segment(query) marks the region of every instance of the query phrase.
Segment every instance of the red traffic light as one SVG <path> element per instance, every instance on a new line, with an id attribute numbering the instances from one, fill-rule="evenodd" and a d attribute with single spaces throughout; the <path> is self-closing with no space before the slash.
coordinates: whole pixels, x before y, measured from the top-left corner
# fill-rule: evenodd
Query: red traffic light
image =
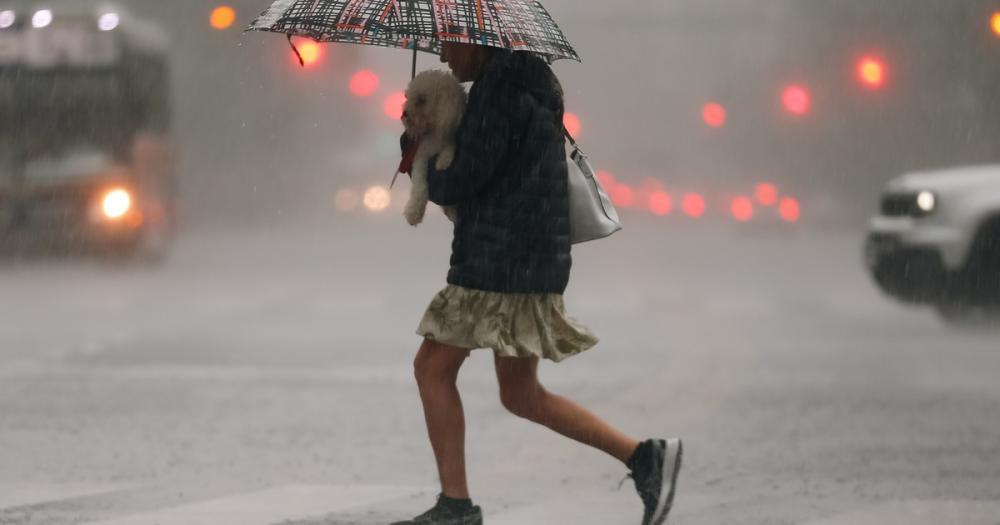
<path id="1" fill-rule="evenodd" d="M 363 70 L 354 74 L 351 79 L 349 87 L 352 94 L 359 97 L 367 97 L 373 95 L 378 88 L 380 83 L 379 77 L 374 72 L 367 70 Z"/>
<path id="2" fill-rule="evenodd" d="M 406 96 L 404 92 L 396 92 L 387 97 L 383 105 L 384 114 L 388 117 L 394 120 L 398 120 L 402 118 L 403 110 L 406 100 Z"/>
<path id="3" fill-rule="evenodd" d="M 618 207 L 628 208 L 634 205 L 635 195 L 631 187 L 623 184 L 616 184 L 610 191 L 610 197 L 614 205 Z"/>
<path id="4" fill-rule="evenodd" d="M 721 128 L 725 126 L 727 116 L 725 107 L 718 103 L 712 102 L 704 105 L 702 109 L 702 118 L 706 125 L 713 128 Z"/>
<path id="5" fill-rule="evenodd" d="M 764 182 L 759 184 L 755 187 L 754 196 L 756 201 L 763 206 L 772 206 L 777 203 L 779 196 L 778 188 L 773 184 Z"/>
<path id="6" fill-rule="evenodd" d="M 602 170 L 598 170 L 595 175 L 598 181 L 603 188 L 609 193 L 618 183 L 615 177 L 611 173 Z"/>
<path id="7" fill-rule="evenodd" d="M 648 207 L 651 212 L 659 216 L 666 216 L 673 210 L 673 203 L 670 195 L 663 191 L 656 191 L 648 196 Z"/>
<path id="8" fill-rule="evenodd" d="M 884 86 L 886 78 L 886 66 L 883 60 L 875 57 L 868 56 L 859 60 L 857 66 L 857 76 L 862 85 L 871 89 L 877 89 Z"/>
<path id="9" fill-rule="evenodd" d="M 581 123 L 579 117 L 575 113 L 567 112 L 564 115 L 564 125 L 569 132 L 574 138 L 578 138 L 581 131 Z"/>
<path id="10" fill-rule="evenodd" d="M 789 85 L 782 91 L 782 102 L 786 110 L 793 115 L 798 116 L 803 116 L 809 113 L 811 109 L 811 96 L 809 91 L 802 85 Z"/>

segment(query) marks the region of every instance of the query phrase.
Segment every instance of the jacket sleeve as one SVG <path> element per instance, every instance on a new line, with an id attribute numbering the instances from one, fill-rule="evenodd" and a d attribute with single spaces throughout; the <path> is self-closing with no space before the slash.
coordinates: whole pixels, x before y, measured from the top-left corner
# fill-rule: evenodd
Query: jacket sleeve
<path id="1" fill-rule="evenodd" d="M 429 200 L 441 206 L 452 206 L 476 196 L 497 174 L 499 167 L 506 157 L 510 146 L 514 98 L 515 94 L 508 83 L 500 81 L 482 89 L 470 98 L 466 111 L 456 133 L 455 156 L 449 168 L 441 170 L 435 169 L 436 157 L 430 159 L 428 167 Z"/>

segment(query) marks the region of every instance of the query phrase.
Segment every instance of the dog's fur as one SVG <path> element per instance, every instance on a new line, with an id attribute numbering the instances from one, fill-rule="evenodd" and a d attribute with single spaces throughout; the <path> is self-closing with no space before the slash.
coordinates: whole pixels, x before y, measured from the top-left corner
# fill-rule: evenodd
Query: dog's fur
<path id="1" fill-rule="evenodd" d="M 409 224 L 415 226 L 423 221 L 428 200 L 427 163 L 434 155 L 438 155 L 436 165 L 438 170 L 451 166 L 455 154 L 454 136 L 465 110 L 467 96 L 464 89 L 455 77 L 439 69 L 419 73 L 410 83 L 406 91 L 406 98 L 402 120 L 409 139 L 420 141 L 411 171 L 412 186 L 409 199 L 405 208 L 404 214 Z M 446 215 L 454 221 L 454 209 L 445 208 Z"/>

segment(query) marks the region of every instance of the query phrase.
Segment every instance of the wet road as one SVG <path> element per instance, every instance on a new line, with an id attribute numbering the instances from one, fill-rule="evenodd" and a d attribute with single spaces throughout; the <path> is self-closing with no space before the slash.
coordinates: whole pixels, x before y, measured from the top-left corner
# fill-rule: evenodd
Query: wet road
<path id="1" fill-rule="evenodd" d="M 435 474 L 409 364 L 419 342 L 412 331 L 431 296 L 443 285 L 450 241 L 446 225 L 438 218 L 416 232 L 389 218 L 374 223 L 190 233 L 165 266 L 152 269 L 69 259 L 6 261 L 0 273 L 0 523 L 241 523 L 383 523 L 424 509 L 435 493 Z M 678 435 L 686 439 L 687 452 L 673 524 L 999 523 L 1000 508 L 1000 333 L 960 333 L 943 326 L 929 311 L 904 309 L 874 291 L 861 266 L 860 232 L 727 230 L 637 223 L 611 240 L 577 248 L 567 304 L 571 314 L 593 327 L 603 340 L 595 350 L 559 365 L 542 365 L 542 379 L 551 389 L 574 398 L 636 436 Z M 613 461 L 506 414 L 500 406 L 488 353 L 475 353 L 460 378 L 468 419 L 470 483 L 491 524 L 638 524 L 641 510 L 629 483 L 615 490 L 625 470 Z"/>

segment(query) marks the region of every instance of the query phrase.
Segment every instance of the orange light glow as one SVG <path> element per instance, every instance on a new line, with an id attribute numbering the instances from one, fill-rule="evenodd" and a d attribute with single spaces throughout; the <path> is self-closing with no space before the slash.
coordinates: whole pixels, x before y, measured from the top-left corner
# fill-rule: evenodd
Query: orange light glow
<path id="1" fill-rule="evenodd" d="M 705 200 L 700 194 L 694 193 L 688 193 L 683 197 L 681 205 L 682 207 L 682 211 L 688 216 L 694 218 L 698 218 L 705 214 L 706 208 Z"/>
<path id="2" fill-rule="evenodd" d="M 1000 10 L 992 15 L 991 24 L 994 33 L 1000 38 Z"/>
<path id="3" fill-rule="evenodd" d="M 885 82 L 885 64 L 880 60 L 873 57 L 866 57 L 860 60 L 857 67 L 858 77 L 862 84 L 870 88 L 875 89 L 882 87 Z"/>
<path id="4" fill-rule="evenodd" d="M 768 183 L 759 183 L 755 189 L 754 196 L 756 200 L 760 205 L 769 207 L 774 205 L 778 202 L 779 193 L 777 188 L 775 185 Z"/>
<path id="5" fill-rule="evenodd" d="M 387 187 L 381 186 L 371 186 L 365 193 L 363 199 L 363 203 L 366 208 L 373 212 L 380 212 L 386 210 L 391 204 L 391 195 Z"/>
<path id="6" fill-rule="evenodd" d="M 397 120 L 402 119 L 403 108 L 406 101 L 406 97 L 404 92 L 396 92 L 391 95 L 385 100 L 383 108 L 385 115 L 392 119 Z"/>
<path id="7" fill-rule="evenodd" d="M 581 125 L 579 117 L 575 114 L 567 111 L 564 115 L 564 124 L 566 128 L 573 137 L 576 138 L 578 137 L 581 131 Z"/>
<path id="8" fill-rule="evenodd" d="M 313 66 L 323 59 L 323 49 L 320 44 L 313 40 L 309 39 L 293 39 L 293 42 L 301 57 L 305 67 L 309 67 Z M 299 58 L 293 51 L 292 58 L 295 63 L 299 65 Z"/>
<path id="9" fill-rule="evenodd" d="M 132 208 L 132 198 L 128 191 L 120 188 L 116 188 L 107 192 L 103 197 L 101 205 L 104 215 L 109 219 L 121 219 Z"/>
<path id="10" fill-rule="evenodd" d="M 373 72 L 368 70 L 363 70 L 354 74 L 351 79 L 349 87 L 352 94 L 359 97 L 367 97 L 373 95 L 380 85 L 379 77 Z"/>
<path id="11" fill-rule="evenodd" d="M 671 197 L 668 193 L 660 191 L 656 191 L 649 196 L 648 205 L 649 210 L 656 215 L 661 216 L 666 216 L 673 210 L 673 203 Z"/>
<path id="12" fill-rule="evenodd" d="M 782 94 L 782 101 L 785 108 L 789 113 L 798 116 L 806 115 L 811 110 L 811 97 L 809 92 L 805 87 L 798 85 L 792 85 L 785 88 Z"/>
<path id="13" fill-rule="evenodd" d="M 126 221 L 127 226 L 133 229 L 141 227 L 144 223 L 145 219 L 142 213 L 138 211 L 134 211 L 134 212 L 128 215 Z"/>
<path id="14" fill-rule="evenodd" d="M 720 104 L 712 102 L 704 105 L 702 111 L 702 118 L 706 125 L 713 128 L 719 128 L 724 127 L 727 117 L 725 108 Z"/>
<path id="15" fill-rule="evenodd" d="M 749 197 L 741 196 L 733 199 L 731 205 L 731 212 L 733 216 L 737 221 L 744 222 L 750 221 L 753 218 L 754 214 L 753 202 Z"/>
<path id="16" fill-rule="evenodd" d="M 781 199 L 779 206 L 779 214 L 784 221 L 788 222 L 797 222 L 801 216 L 800 204 L 797 199 L 789 197 Z"/>
<path id="17" fill-rule="evenodd" d="M 213 28 L 217 30 L 225 30 L 231 27 L 235 23 L 236 17 L 236 12 L 231 6 L 219 6 L 212 10 L 210 17 L 210 23 Z"/>

